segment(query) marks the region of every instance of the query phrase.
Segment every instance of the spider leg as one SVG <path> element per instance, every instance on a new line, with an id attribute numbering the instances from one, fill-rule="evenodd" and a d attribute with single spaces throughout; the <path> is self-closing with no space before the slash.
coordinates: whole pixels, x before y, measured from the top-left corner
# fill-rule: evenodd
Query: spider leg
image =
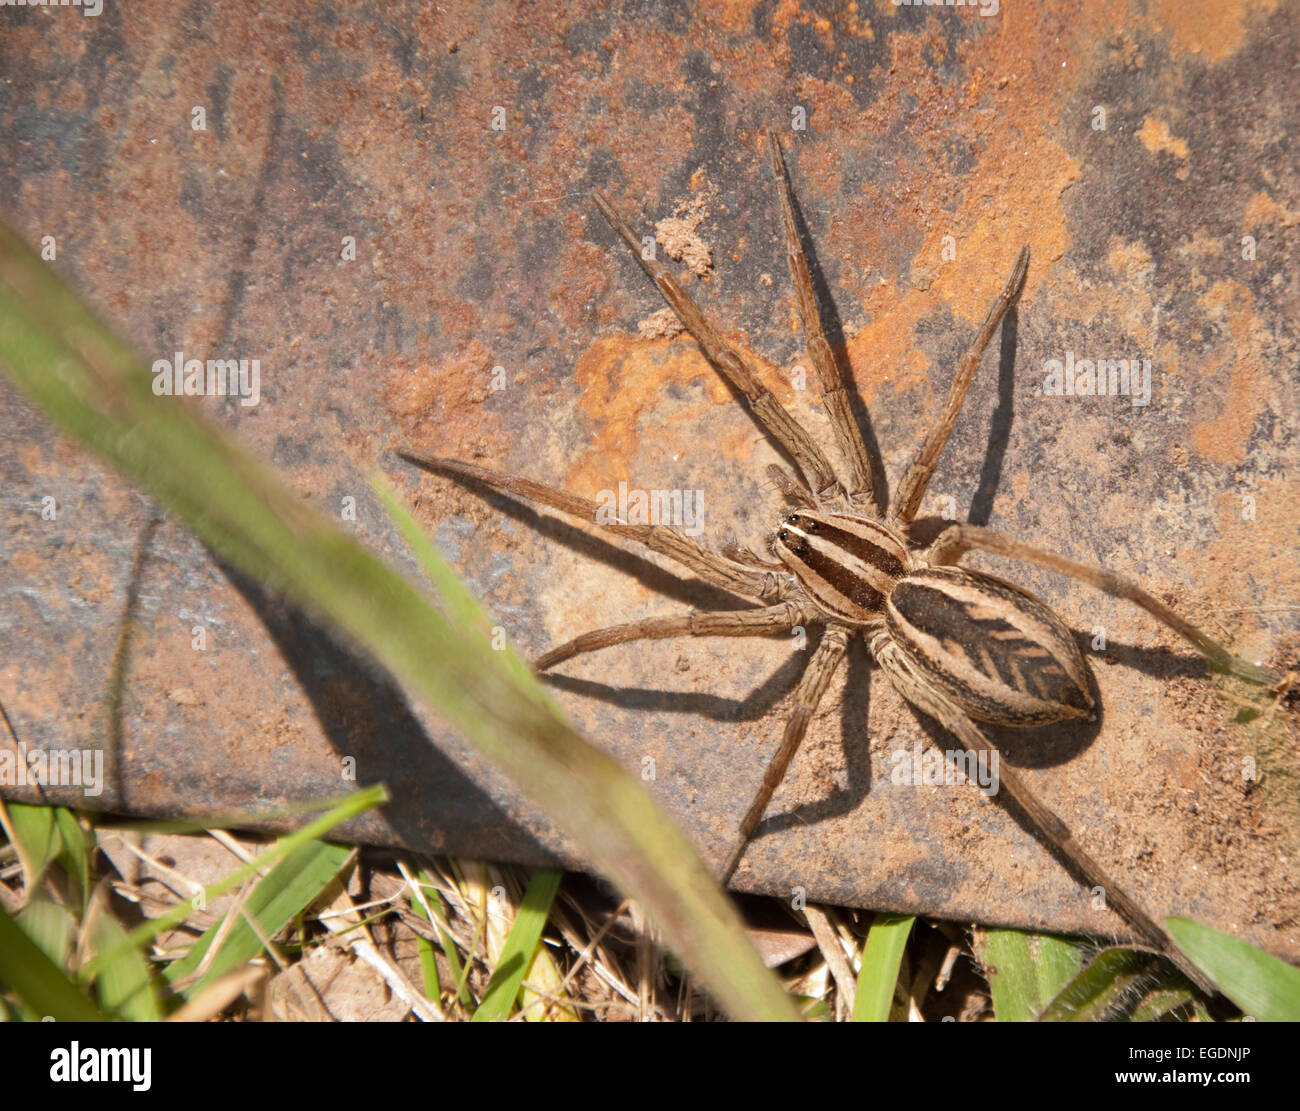
<path id="1" fill-rule="evenodd" d="M 781 743 L 769 764 L 758 792 L 740 825 L 736 844 L 726 860 L 720 875 L 720 881 L 725 887 L 737 868 L 741 858 L 773 795 L 785 776 L 791 762 L 806 734 L 808 727 L 834 673 L 844 656 L 851 630 L 843 626 L 829 625 L 802 676 L 795 695 L 795 709 L 786 724 Z"/>
<path id="2" fill-rule="evenodd" d="M 969 386 L 987 346 L 1003 317 L 1020 292 L 1026 275 L 1029 256 L 1028 247 L 1022 247 L 1004 287 L 988 310 L 972 344 L 962 358 L 938 421 L 928 434 L 898 488 L 890 515 L 895 520 L 906 523 L 911 521 L 919 508 L 935 468 L 938 457 L 951 432 Z"/>
<path id="3" fill-rule="evenodd" d="M 1077 843 L 1066 824 L 1050 809 L 1040 802 L 1017 772 L 1000 759 L 1000 752 L 971 719 L 933 692 L 927 683 L 914 672 L 887 634 L 879 634 L 871 641 L 872 652 L 883 670 L 906 700 L 957 737 L 969 752 L 997 760 L 999 784 L 1058 854 L 1091 887 L 1101 887 L 1106 900 L 1145 943 L 1169 958 L 1184 975 L 1206 993 L 1213 995 L 1217 990 L 1181 952 L 1174 941 L 1124 889 L 1114 882 L 1100 864 Z"/>
<path id="4" fill-rule="evenodd" d="M 1070 575 L 1117 597 L 1133 602 L 1186 639 L 1205 657 L 1212 667 L 1250 681 L 1268 685 L 1276 684 L 1280 676 L 1243 659 L 1209 637 L 1135 583 L 1101 567 L 1080 563 L 1062 556 L 1036 548 L 990 530 L 964 523 L 950 527 L 940 534 L 925 556 L 932 563 L 945 563 L 971 548 L 989 551 Z"/>
<path id="5" fill-rule="evenodd" d="M 843 374 L 826 339 L 808 264 L 799 234 L 795 216 L 793 192 L 780 143 L 774 132 L 768 134 L 773 174 L 776 179 L 782 208 L 787 257 L 806 339 L 808 354 L 816 372 L 820 394 L 827 410 L 839 450 L 849 469 L 848 496 L 851 505 L 871 507 L 874 513 L 871 461 L 862 432 L 852 414 L 850 397 L 844 386 Z"/>
<path id="6" fill-rule="evenodd" d="M 706 582 L 750 600 L 770 601 L 785 597 L 791 581 L 790 576 L 748 567 L 713 552 L 677 531 L 666 526 L 629 524 L 616 520 L 602 521 L 600 506 L 594 502 L 532 480 L 452 459 L 430 456 L 402 448 L 396 452 L 403 458 L 427 469 L 476 481 L 511 495 L 545 505 L 592 524 L 608 533 L 637 542 L 678 562 Z"/>
<path id="7" fill-rule="evenodd" d="M 797 604 L 790 602 L 760 609 L 706 612 L 648 619 L 607 627 L 585 633 L 545 653 L 535 661 L 534 668 L 540 672 L 580 654 L 636 640 L 673 638 L 687 636 L 760 636 L 791 629 L 807 621 L 808 617 Z"/>
<path id="8" fill-rule="evenodd" d="M 603 193 L 597 190 L 592 192 L 593 199 L 613 228 L 627 244 L 647 274 L 655 283 L 665 300 L 698 343 L 709 360 L 728 382 L 746 398 L 752 412 L 762 428 L 780 444 L 803 472 L 810 491 L 820 498 L 830 498 L 836 494 L 839 484 L 825 456 L 809 434 L 760 382 L 738 352 L 727 343 L 680 284 L 657 259 L 646 257 L 640 242 Z"/>

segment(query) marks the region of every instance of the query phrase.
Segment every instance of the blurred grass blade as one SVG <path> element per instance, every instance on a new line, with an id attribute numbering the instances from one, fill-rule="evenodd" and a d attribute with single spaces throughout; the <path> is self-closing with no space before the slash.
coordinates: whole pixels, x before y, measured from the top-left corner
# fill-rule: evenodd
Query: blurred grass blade
<path id="1" fill-rule="evenodd" d="M 11 803 L 0 809 L 0 819 L 4 819 L 5 831 L 13 844 L 24 873 L 24 884 L 29 891 L 37 888 L 46 867 L 55 860 L 64 847 L 55 820 L 53 807 L 33 804 Z"/>
<path id="2" fill-rule="evenodd" d="M 471 1021 L 499 1021 L 508 1017 L 518 997 L 526 973 L 532 965 L 539 941 L 563 874 L 556 870 L 537 870 L 533 874 L 517 912 L 509 934 L 483 998 Z"/>
<path id="3" fill-rule="evenodd" d="M 97 916 L 95 922 L 95 948 L 113 952 L 113 958 L 105 963 L 97 980 L 96 987 L 100 1002 L 105 1011 L 115 1017 L 132 1021 L 160 1021 L 163 1016 L 149 974 L 149 966 L 141 952 L 126 944 L 126 931 L 108 912 Z"/>
<path id="4" fill-rule="evenodd" d="M 529 674 L 502 662 L 480 629 L 458 625 L 328 518 L 307 505 L 221 429 L 199 418 L 185 398 L 153 396 L 150 370 L 96 320 L 10 228 L 0 223 L 0 365 L 51 418 L 88 444 L 158 499 L 218 555 L 347 635 L 446 716 L 474 746 L 582 847 L 591 864 L 646 909 L 668 943 L 735 1019 L 794 1019 L 795 1008 L 744 937 L 739 917 L 687 841 L 638 783 L 605 754 L 589 746 L 556 711 Z M 452 611 L 464 611 L 463 595 L 446 602 Z"/>
<path id="5" fill-rule="evenodd" d="M 436 590 L 438 597 L 453 624 L 463 630 L 478 629 L 486 636 L 490 633 L 492 624 L 474 597 L 436 550 L 421 527 L 407 511 L 381 476 L 373 475 L 371 485 L 393 521 L 406 539 L 416 560 Z M 538 684 L 529 666 L 508 644 L 494 650 L 499 662 L 509 669 L 517 684 L 551 706 L 558 715 L 545 689 Z"/>
<path id="6" fill-rule="evenodd" d="M 72 917 L 67 909 L 38 894 L 18 914 L 16 920 L 20 929 L 41 951 L 51 962 L 61 967 L 66 967 L 73 940 L 74 928 Z"/>
<path id="7" fill-rule="evenodd" d="M 76 883 L 82 910 L 88 903 L 91 892 L 91 860 L 94 850 L 94 840 L 92 834 L 84 828 L 73 811 L 59 806 L 55 811 L 55 821 L 62 843 L 58 861 L 65 871 Z"/>
<path id="8" fill-rule="evenodd" d="M 1244 1014 L 1260 1021 L 1300 1021 L 1300 971 L 1232 936 L 1186 918 L 1173 917 L 1166 920 L 1166 927 L 1182 950 Z"/>
<path id="9" fill-rule="evenodd" d="M 856 1022 L 886 1022 L 889 1018 L 903 954 L 914 922 L 913 916 L 877 913 L 873 921 L 864 945 L 852 1019 Z"/>
<path id="10" fill-rule="evenodd" d="M 104 1019 L 93 1003 L 82 994 L 61 968 L 49 959 L 0 906 L 0 986 L 11 990 L 36 1018 L 50 1017 L 61 1022 L 98 1021 Z"/>

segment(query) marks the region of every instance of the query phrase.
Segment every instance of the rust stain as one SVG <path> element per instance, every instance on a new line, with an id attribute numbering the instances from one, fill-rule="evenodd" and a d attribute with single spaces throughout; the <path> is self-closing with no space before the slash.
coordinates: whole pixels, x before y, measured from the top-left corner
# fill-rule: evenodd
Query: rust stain
<path id="1" fill-rule="evenodd" d="M 1259 413 L 1268 405 L 1272 392 L 1261 378 L 1262 357 L 1268 341 L 1267 328 L 1253 310 L 1253 295 L 1247 287 L 1231 279 L 1215 283 L 1197 302 L 1213 324 L 1224 327 L 1224 338 L 1201 371 L 1202 378 L 1211 378 L 1229 369 L 1229 382 L 1225 393 L 1230 402 L 1217 408 L 1216 416 L 1192 427 L 1190 434 L 1195 449 L 1207 460 L 1239 466 L 1246 458 L 1251 430 Z"/>
<path id="2" fill-rule="evenodd" d="M 607 283 L 608 263 L 608 252 L 597 245 L 577 237 L 565 250 L 560 280 L 548 293 L 548 304 L 567 327 L 577 330 L 584 327 L 584 307 L 594 300 Z"/>
<path id="3" fill-rule="evenodd" d="M 1166 153 L 1185 161 L 1189 155 L 1187 142 L 1172 135 L 1168 123 L 1153 116 L 1147 116 L 1137 134 L 1138 138 L 1148 150 L 1154 153 Z"/>
<path id="4" fill-rule="evenodd" d="M 912 30 L 890 31 L 890 71 L 909 74 L 908 81 L 886 81 L 877 99 L 863 109 L 842 84 L 801 77 L 797 100 L 815 105 L 818 130 L 843 130 L 843 141 L 799 161 L 796 171 L 813 196 L 838 196 L 854 161 L 870 156 L 872 136 L 887 134 L 904 118 L 923 157 L 913 165 L 894 165 L 897 182 L 865 184 L 858 201 L 839 214 L 834 226 L 853 238 L 818 247 L 842 259 L 840 302 L 847 311 L 856 300 L 871 317 L 849 340 L 849 357 L 866 404 L 887 383 L 896 392 L 929 382 L 929 360 L 916 350 L 915 329 L 920 320 L 943 305 L 968 323 L 981 319 L 1022 243 L 1029 245 L 1033 256 L 1027 296 L 1044 280 L 1048 264 L 1063 257 L 1070 244 L 1060 198 L 1077 180 L 1082 166 L 1040 124 L 1044 105 L 1058 102 L 1079 74 L 1061 71 L 1066 56 L 1050 19 L 1018 28 L 1016 35 L 989 34 L 980 44 L 988 53 L 982 65 L 970 67 L 963 86 L 945 85 L 938 64 L 950 59 L 941 21 L 929 15 Z M 975 154 L 975 168 L 965 173 L 934 147 L 928 120 L 973 106 L 991 93 L 999 112 L 962 118 L 963 147 Z M 913 266 L 913 288 L 900 287 L 891 277 L 890 258 Z M 911 226 L 922 233 L 910 252 L 898 256 L 898 229 Z M 884 278 L 867 285 L 858 281 L 863 258 L 879 266 Z M 944 258 L 949 235 L 956 243 L 956 258 Z"/>
<path id="5" fill-rule="evenodd" d="M 427 445 L 440 454 L 452 453 L 453 446 L 471 439 L 479 441 L 492 431 L 493 422 L 484 422 L 481 405 L 492 392 L 493 365 L 491 353 L 485 344 L 476 339 L 468 343 L 463 353 L 431 367 L 424 359 L 392 354 L 381 359 L 375 373 L 383 385 L 383 403 L 413 445 Z"/>
<path id="6" fill-rule="evenodd" d="M 1247 227 L 1254 227 L 1266 223 L 1275 223 L 1282 229 L 1293 227 L 1300 223 L 1300 214 L 1297 210 L 1288 208 L 1280 203 L 1269 193 L 1261 191 L 1253 195 L 1245 206 L 1244 217 Z"/>
<path id="7" fill-rule="evenodd" d="M 1065 217 L 1056 200 L 1079 178 L 1080 162 L 1042 134 L 1027 153 L 1021 145 L 997 142 L 962 193 L 964 201 L 948 223 L 933 227 L 916 256 L 914 274 L 923 273 L 925 288 L 900 291 L 897 282 L 882 282 L 869 292 L 869 301 L 877 315 L 848 342 L 850 361 L 856 366 L 889 368 L 882 374 L 857 377 L 867 405 L 885 380 L 897 391 L 929 383 L 931 367 L 916 343 L 916 326 L 943 305 L 971 325 L 979 323 L 1000 287 L 1021 245 L 1029 244 L 1032 262 L 1024 296 L 1030 299 L 1039 285 L 1046 285 L 1050 263 L 1062 259 L 1070 243 Z M 945 246 L 956 241 L 955 258 L 944 258 Z"/>
<path id="8" fill-rule="evenodd" d="M 647 341 L 621 335 L 599 338 L 580 359 L 573 373 L 582 392 L 577 408 L 592 422 L 594 441 L 568 468 L 563 486 L 585 495 L 619 481 L 635 481 L 626 468 L 641 448 L 642 437 L 668 435 L 667 429 L 650 432 L 642 426 L 645 416 L 661 404 L 670 387 L 702 383 L 709 406 L 735 406 L 731 393 L 690 337 Z M 723 434 L 724 442 L 706 445 L 710 453 L 720 452 L 742 466 L 753 454 L 755 443 L 752 426 L 737 420 Z M 783 404 L 790 403 L 792 391 L 784 385 L 769 361 L 730 336 L 729 340 Z M 673 423 L 677 427 L 697 427 L 701 414 L 687 406 Z"/>
<path id="9" fill-rule="evenodd" d="M 1108 263 L 1116 273 L 1117 277 L 1129 283 L 1133 283 L 1149 279 L 1153 265 L 1151 253 L 1144 244 L 1137 242 L 1128 242 L 1114 236 L 1109 243 Z"/>
<path id="10" fill-rule="evenodd" d="M 1211 62 L 1218 62 L 1238 51 L 1245 37 L 1247 17 L 1252 12 L 1271 13 L 1277 9 L 1277 0 L 1236 0 L 1227 4 L 1220 0 L 1153 0 L 1151 20 L 1157 29 L 1168 31 L 1173 44 L 1195 54 L 1204 54 Z"/>
<path id="11" fill-rule="evenodd" d="M 1218 536 L 1207 548 L 1207 578 L 1215 581 L 1215 599 L 1247 597 L 1252 580 L 1270 582 L 1270 592 L 1279 602 L 1300 600 L 1300 563 L 1295 556 L 1300 547 L 1300 525 L 1293 508 L 1300 503 L 1300 480 L 1285 477 L 1262 478 L 1225 489 L 1215 500 Z M 1224 625 L 1234 628 L 1243 623 L 1242 638 L 1263 631 L 1262 615 L 1243 609 L 1217 615 Z M 1242 558 L 1242 552 L 1252 553 L 1248 560 Z"/>

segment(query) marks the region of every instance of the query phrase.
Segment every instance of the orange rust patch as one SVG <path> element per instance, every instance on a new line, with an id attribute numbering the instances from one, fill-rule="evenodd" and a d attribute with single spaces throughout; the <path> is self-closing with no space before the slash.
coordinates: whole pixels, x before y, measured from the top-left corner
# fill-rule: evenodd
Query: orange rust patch
<path id="1" fill-rule="evenodd" d="M 34 576 L 44 565 L 45 559 L 39 552 L 17 550 L 12 553 L 9 563 L 9 567 L 11 574 Z"/>
<path id="2" fill-rule="evenodd" d="M 1241 398 L 1243 403 L 1223 405 L 1219 416 L 1212 420 L 1199 423 L 1191 429 L 1191 439 L 1198 453 L 1208 460 L 1227 464 L 1238 465 L 1245 460 L 1248 436 L 1259 406 L 1247 407 L 1244 403 L 1253 391 L 1255 376 L 1252 369 L 1239 365 L 1231 374 L 1227 393 L 1233 398 Z M 1220 362 L 1215 364 L 1214 370 L 1224 365 Z"/>
<path id="3" fill-rule="evenodd" d="M 1119 277 L 1129 282 L 1136 282 L 1149 275 L 1152 268 L 1152 257 L 1145 245 L 1139 242 L 1126 242 L 1116 236 L 1109 242 L 1108 263 Z"/>
<path id="4" fill-rule="evenodd" d="M 1203 53 L 1214 63 L 1237 52 L 1245 36 L 1246 15 L 1248 11 L 1273 12 L 1276 8 L 1276 0 L 1265 0 L 1253 3 L 1225 3 L 1221 0 L 1154 0 L 1152 20 L 1158 28 L 1169 31 L 1171 39 L 1176 46 L 1195 54 Z"/>
<path id="5" fill-rule="evenodd" d="M 1232 367 L 1225 396 L 1228 400 L 1214 419 L 1195 425 L 1191 431 L 1192 443 L 1198 452 L 1211 461 L 1238 465 L 1244 460 L 1250 431 L 1258 414 L 1267 405 L 1269 392 L 1259 373 L 1267 329 L 1253 311 L 1253 294 L 1239 282 L 1229 280 L 1215 283 L 1197 302 L 1210 319 L 1225 324 L 1225 337 L 1201 375 L 1212 376 L 1226 367 Z"/>
<path id="6" fill-rule="evenodd" d="M 1245 207 L 1244 218 L 1247 226 L 1253 227 L 1263 223 L 1275 222 L 1283 228 L 1294 227 L 1300 220 L 1300 213 L 1285 207 L 1267 192 L 1260 191 L 1253 195 Z"/>
<path id="7" fill-rule="evenodd" d="M 608 252 L 599 246 L 580 238 L 575 238 L 564 250 L 564 262 L 560 270 L 561 282 L 548 291 L 548 304 L 569 328 L 581 328 L 586 307 L 599 293 L 606 283 L 605 269 Z"/>
<path id="8" fill-rule="evenodd" d="M 603 337 L 597 340 L 575 366 L 575 379 L 583 391 L 578 406 L 593 424 L 593 442 L 568 470 L 563 487 L 582 494 L 607 487 L 611 481 L 631 480 L 626 464 L 640 451 L 643 417 L 661 404 L 669 384 L 687 385 L 701 381 L 710 404 L 731 406 L 736 403 L 727 387 L 690 338 L 646 342 L 624 335 Z M 722 441 L 708 444 L 710 453 L 719 452 L 741 464 L 752 456 L 756 440 L 751 426 L 738 420 Z M 792 390 L 778 376 L 772 363 L 732 339 L 732 343 L 782 404 L 789 404 Z"/>
<path id="9" fill-rule="evenodd" d="M 1300 545 L 1300 524 L 1294 516 L 1293 507 L 1300 503 L 1300 483 L 1293 479 L 1266 479 L 1224 491 L 1215 501 L 1219 514 L 1219 538 L 1207 547 L 1207 558 L 1215 573 L 1215 594 L 1223 598 L 1247 597 L 1252 580 L 1271 583 L 1271 594 L 1280 603 L 1300 596 L 1300 565 L 1294 556 Z M 1233 628 L 1243 624 L 1252 632 L 1262 627 L 1258 617 L 1248 611 L 1225 611 L 1222 615 L 1223 624 Z M 1242 559 L 1242 552 L 1252 553 L 1249 560 Z M 1248 507 L 1247 496 L 1253 499 L 1253 506 Z"/>
<path id="10" fill-rule="evenodd" d="M 875 314 L 871 322 L 847 343 L 850 362 L 868 369 L 869 379 L 854 373 L 865 403 L 870 405 L 882 383 L 890 381 L 895 391 L 929 383 L 931 366 L 915 342 L 916 326 L 922 319 L 945 306 L 972 325 L 977 324 L 1000 289 L 1021 245 L 1029 244 L 1032 259 L 1025 297 L 1044 281 L 1047 264 L 1062 257 L 1070 243 L 1065 218 L 1056 199 L 1077 180 L 1081 163 L 1045 137 L 1037 142 L 1033 157 L 1025 158 L 1022 143 L 1014 154 L 1009 146 L 991 154 L 973 178 L 984 178 L 988 186 L 966 189 L 964 202 L 948 224 L 933 228 L 918 255 L 925 288 L 900 292 L 897 282 L 880 283 L 867 294 Z M 1017 220 L 1017 213 L 1048 214 L 1051 219 Z M 956 258 L 944 259 L 945 247 L 956 241 Z"/>
<path id="11" fill-rule="evenodd" d="M 1148 150 L 1154 153 L 1168 153 L 1181 160 L 1188 158 L 1188 148 L 1186 142 L 1172 135 L 1166 122 L 1153 116 L 1149 116 L 1144 119 L 1142 126 L 1136 134 L 1138 138 Z"/>
<path id="12" fill-rule="evenodd" d="M 935 228 L 920 255 L 932 260 L 937 273 L 931 290 L 952 308 L 952 312 L 973 324 L 980 322 L 1022 245 L 1029 244 L 1033 263 L 1026 284 L 1026 297 L 1040 284 L 1048 263 L 1061 259 L 1070 243 L 1065 217 L 1058 198 L 1078 180 L 1082 164 L 1054 142 L 1043 136 L 1027 151 L 1023 140 L 997 143 L 972 176 L 972 184 L 966 188 L 952 228 Z M 957 239 L 956 258 L 947 263 L 942 259 L 943 235 L 952 234 Z"/>
<path id="13" fill-rule="evenodd" d="M 932 308 L 931 298 L 918 294 L 898 299 L 896 281 L 881 287 L 881 301 L 892 301 L 892 307 L 876 314 L 872 321 L 846 343 L 846 353 L 864 403 L 869 406 L 874 402 L 878 391 L 887 383 L 897 392 L 929 379 L 930 365 L 928 358 L 915 341 L 915 326 Z"/>

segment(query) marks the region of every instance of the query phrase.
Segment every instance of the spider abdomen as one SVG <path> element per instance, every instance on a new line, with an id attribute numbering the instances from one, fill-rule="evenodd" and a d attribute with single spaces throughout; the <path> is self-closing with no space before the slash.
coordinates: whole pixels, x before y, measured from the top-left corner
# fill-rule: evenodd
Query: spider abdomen
<path id="1" fill-rule="evenodd" d="M 1067 627 L 1045 604 L 1024 590 L 994 577 L 955 567 L 920 569 L 901 579 L 890 593 L 885 609 L 888 634 L 910 663 L 913 672 L 940 695 L 975 720 L 1003 726 L 1030 727 L 1073 718 L 1093 718 L 1094 710 L 1084 660 Z"/>

